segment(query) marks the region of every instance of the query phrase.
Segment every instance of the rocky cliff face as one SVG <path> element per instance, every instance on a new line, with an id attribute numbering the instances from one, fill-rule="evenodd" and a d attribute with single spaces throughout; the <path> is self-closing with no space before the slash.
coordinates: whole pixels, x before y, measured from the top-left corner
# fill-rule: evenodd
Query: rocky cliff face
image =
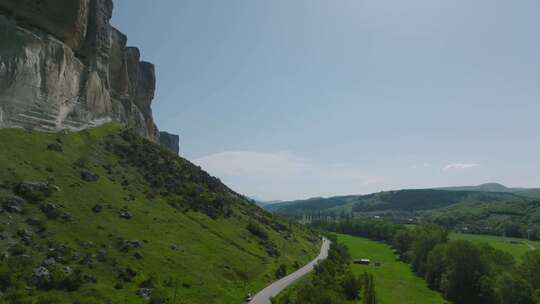
<path id="1" fill-rule="evenodd" d="M 174 152 L 178 155 L 179 153 L 179 136 L 175 134 L 173 134 L 166 132 L 160 132 L 159 135 L 159 140 L 161 145 L 165 147 Z"/>
<path id="2" fill-rule="evenodd" d="M 109 24 L 113 9 L 113 0 L 59 0 L 53 1 L 31 0 L 0 0 L 0 127 L 20 127 L 51 131 L 66 129 L 79 130 L 113 120 L 122 122 L 136 129 L 138 133 L 154 141 L 158 141 L 159 133 L 152 116 L 151 104 L 154 97 L 156 77 L 153 64 L 141 62 L 139 49 L 127 46 L 127 37 Z"/>

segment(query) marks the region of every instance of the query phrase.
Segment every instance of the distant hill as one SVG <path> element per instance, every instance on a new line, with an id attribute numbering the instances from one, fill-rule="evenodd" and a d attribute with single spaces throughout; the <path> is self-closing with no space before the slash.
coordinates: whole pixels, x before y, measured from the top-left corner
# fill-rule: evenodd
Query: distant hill
<path id="1" fill-rule="evenodd" d="M 495 183 L 476 186 L 451 187 L 432 189 L 410 189 L 375 193 L 367 195 L 361 195 L 339 196 L 327 198 L 316 198 L 287 202 L 266 206 L 266 210 L 289 216 L 309 215 L 314 216 L 339 216 L 345 214 L 350 214 L 368 216 L 379 216 L 392 219 L 399 222 L 422 221 L 430 221 L 448 228 L 471 233 L 479 233 L 499 235 L 504 234 L 515 237 L 527 237 L 529 231 L 540 236 L 540 189 L 511 188 Z"/>
<path id="2" fill-rule="evenodd" d="M 327 198 L 312 198 L 305 200 L 300 200 L 285 202 L 277 203 L 269 205 L 264 206 L 265 209 L 274 212 L 286 214 L 290 214 L 298 212 L 315 212 L 327 210 L 342 207 L 349 204 L 354 203 L 356 199 L 361 196 L 353 196 L 339 196 Z"/>
<path id="3" fill-rule="evenodd" d="M 523 196 L 535 198 L 540 198 L 540 188 L 523 188 L 507 187 L 501 184 L 497 183 L 488 183 L 475 186 L 466 186 L 450 187 L 436 188 L 437 190 L 458 191 L 469 191 L 492 192 L 501 192 L 512 193 Z"/>
<path id="4" fill-rule="evenodd" d="M 289 215 L 301 213 L 315 213 L 332 214 L 358 212 L 406 211 L 406 212 L 430 210 L 447 207 L 456 204 L 468 203 L 472 204 L 476 203 L 497 202 L 507 201 L 511 202 L 527 200 L 525 198 L 513 193 L 501 192 L 491 192 L 450 190 L 422 189 L 409 189 L 407 190 L 388 191 L 365 195 L 338 196 L 327 198 L 316 198 L 287 202 L 265 206 L 266 209 L 273 212 Z"/>
<path id="5" fill-rule="evenodd" d="M 497 183 L 486 183 L 481 185 L 473 186 L 462 186 L 448 187 L 434 188 L 437 190 L 458 191 L 471 191 L 492 192 L 513 192 L 512 189 L 501 184 Z"/>
<path id="6" fill-rule="evenodd" d="M 443 187 L 430 189 L 410 189 L 382 192 L 365 195 L 358 195 L 338 196 L 326 198 L 319 197 L 302 200 L 288 201 L 262 206 L 269 211 L 289 215 L 301 213 L 319 213 L 330 214 L 356 212 L 393 211 L 418 211 L 435 209 L 447 207 L 455 204 L 470 203 L 503 202 L 512 202 L 523 201 L 529 198 L 540 198 L 540 188 L 511 188 L 498 183 L 488 183 L 475 186 Z"/>

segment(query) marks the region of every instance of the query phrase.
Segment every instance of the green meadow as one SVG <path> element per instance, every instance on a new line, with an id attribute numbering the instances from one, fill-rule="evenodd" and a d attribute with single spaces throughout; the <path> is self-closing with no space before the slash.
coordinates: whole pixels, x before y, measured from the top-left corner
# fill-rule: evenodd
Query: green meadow
<path id="1" fill-rule="evenodd" d="M 478 235 L 470 234 L 454 233 L 450 233 L 450 239 L 457 240 L 467 240 L 476 243 L 486 243 L 495 248 L 500 250 L 505 251 L 513 255 L 516 259 L 520 260 L 524 254 L 532 250 L 536 249 L 540 249 L 540 242 L 536 241 L 529 241 L 526 239 L 511 238 L 488 235 Z"/>
<path id="2" fill-rule="evenodd" d="M 373 261 L 381 261 L 381 266 L 368 265 L 352 265 L 353 272 L 357 275 L 367 272 L 373 274 L 375 281 L 375 286 L 378 299 L 380 304 L 393 304 L 397 303 L 404 304 L 424 304 L 447 303 L 440 294 L 435 291 L 430 290 L 423 279 L 416 276 L 411 270 L 409 265 L 398 260 L 396 256 L 388 245 L 363 238 L 344 235 L 338 235 L 338 239 L 348 247 L 353 259 L 367 258 Z"/>

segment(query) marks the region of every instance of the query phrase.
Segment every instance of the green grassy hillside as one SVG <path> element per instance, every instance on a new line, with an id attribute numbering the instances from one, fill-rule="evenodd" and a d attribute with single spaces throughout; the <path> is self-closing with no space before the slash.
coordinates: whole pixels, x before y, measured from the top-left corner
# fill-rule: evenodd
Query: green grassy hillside
<path id="1" fill-rule="evenodd" d="M 290 271 L 317 255 L 319 248 L 318 238 L 303 227 L 290 223 L 259 208 L 189 162 L 117 125 L 109 125 L 73 134 L 48 134 L 9 129 L 0 130 L 0 298 L 1 303 L 148 303 L 147 299 L 136 294 L 151 294 L 152 303 L 240 303 L 247 292 L 258 290 L 274 279 L 276 268 L 284 263 Z"/>

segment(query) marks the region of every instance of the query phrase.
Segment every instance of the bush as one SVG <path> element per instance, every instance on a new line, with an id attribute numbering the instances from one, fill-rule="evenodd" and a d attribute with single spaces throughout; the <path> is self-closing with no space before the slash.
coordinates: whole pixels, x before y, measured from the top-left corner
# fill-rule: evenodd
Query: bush
<path id="1" fill-rule="evenodd" d="M 275 277 L 278 279 L 285 277 L 287 274 L 287 266 L 285 264 L 281 264 L 278 268 L 275 273 Z"/>
<path id="2" fill-rule="evenodd" d="M 246 228 L 249 232 L 258 237 L 261 239 L 265 240 L 269 239 L 268 233 L 266 231 L 262 226 L 258 224 L 253 222 L 249 222 Z"/>
<path id="3" fill-rule="evenodd" d="M 149 302 L 151 304 L 164 304 L 169 302 L 169 299 L 166 292 L 163 288 L 153 288 L 152 291 Z"/>

